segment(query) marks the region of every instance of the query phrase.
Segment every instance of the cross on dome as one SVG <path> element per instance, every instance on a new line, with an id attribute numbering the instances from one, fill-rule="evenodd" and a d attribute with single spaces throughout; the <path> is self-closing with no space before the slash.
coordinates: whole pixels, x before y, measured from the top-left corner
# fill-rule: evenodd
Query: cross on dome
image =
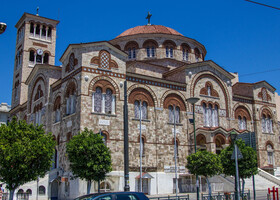
<path id="1" fill-rule="evenodd" d="M 152 15 L 151 15 L 149 11 L 148 14 L 146 18 L 147 20 L 148 18 L 148 24 L 146 25 L 151 25 L 150 20 L 150 19 Z"/>

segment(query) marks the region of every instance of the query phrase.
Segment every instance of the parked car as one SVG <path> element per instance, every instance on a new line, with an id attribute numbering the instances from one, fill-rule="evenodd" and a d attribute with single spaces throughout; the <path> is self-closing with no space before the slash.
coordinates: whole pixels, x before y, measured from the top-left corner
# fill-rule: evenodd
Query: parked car
<path id="1" fill-rule="evenodd" d="M 81 196 L 76 198 L 75 200 L 149 200 L 149 199 L 144 193 L 138 192 L 112 192 L 108 193 L 94 193 L 86 195 Z"/>

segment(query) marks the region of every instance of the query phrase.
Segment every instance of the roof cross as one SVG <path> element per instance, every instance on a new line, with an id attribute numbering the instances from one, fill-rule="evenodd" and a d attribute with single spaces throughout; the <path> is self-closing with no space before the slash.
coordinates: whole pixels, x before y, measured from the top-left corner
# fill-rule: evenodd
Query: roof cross
<path id="1" fill-rule="evenodd" d="M 150 20 L 150 19 L 152 15 L 151 15 L 149 11 L 148 14 L 146 18 L 147 20 L 148 18 L 148 24 L 146 25 L 151 25 Z"/>

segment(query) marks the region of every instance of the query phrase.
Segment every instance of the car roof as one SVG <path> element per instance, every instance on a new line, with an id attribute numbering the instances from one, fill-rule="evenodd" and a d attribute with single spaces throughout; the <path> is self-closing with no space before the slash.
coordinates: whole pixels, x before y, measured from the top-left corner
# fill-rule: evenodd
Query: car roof
<path id="1" fill-rule="evenodd" d="M 145 194 L 141 192 L 136 192 L 130 191 L 126 192 L 120 191 L 122 192 L 111 192 L 97 193 L 85 194 L 87 195 L 80 196 L 74 199 L 75 200 L 77 200 L 89 197 L 96 197 L 100 195 L 111 194 Z"/>

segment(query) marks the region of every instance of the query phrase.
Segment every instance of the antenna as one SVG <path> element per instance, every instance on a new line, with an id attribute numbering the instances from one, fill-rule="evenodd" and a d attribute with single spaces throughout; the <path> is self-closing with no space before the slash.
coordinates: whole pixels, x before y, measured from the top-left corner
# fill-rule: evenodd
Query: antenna
<path id="1" fill-rule="evenodd" d="M 37 7 L 37 12 L 36 16 L 39 16 L 39 12 L 38 14 L 39 10 L 39 7 Z"/>

